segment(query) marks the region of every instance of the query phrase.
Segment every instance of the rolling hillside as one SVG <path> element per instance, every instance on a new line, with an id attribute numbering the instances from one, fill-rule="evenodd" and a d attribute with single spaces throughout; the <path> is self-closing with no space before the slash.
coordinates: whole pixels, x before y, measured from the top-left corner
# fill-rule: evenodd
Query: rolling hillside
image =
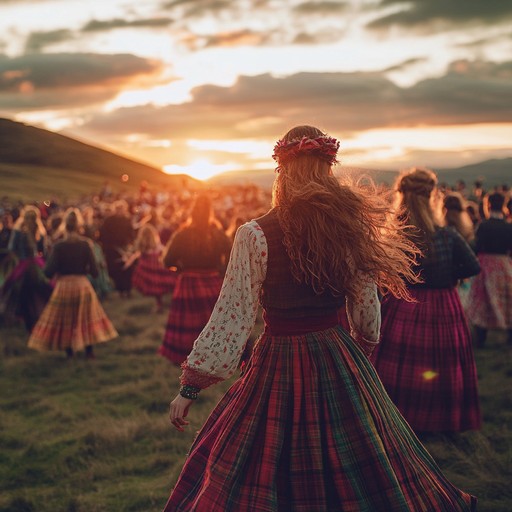
<path id="1" fill-rule="evenodd" d="M 2 183 L 0 194 L 19 199 L 34 199 L 52 197 L 67 198 L 90 193 L 98 190 L 107 179 L 115 190 L 123 187 L 135 190 L 144 179 L 153 187 L 165 186 L 181 188 L 184 179 L 187 183 L 194 184 L 198 182 L 187 176 L 169 176 L 153 166 L 136 161 L 53 132 L 5 119 L 0 118 L 0 179 Z M 123 174 L 129 175 L 129 180 L 125 183 L 120 182 Z"/>

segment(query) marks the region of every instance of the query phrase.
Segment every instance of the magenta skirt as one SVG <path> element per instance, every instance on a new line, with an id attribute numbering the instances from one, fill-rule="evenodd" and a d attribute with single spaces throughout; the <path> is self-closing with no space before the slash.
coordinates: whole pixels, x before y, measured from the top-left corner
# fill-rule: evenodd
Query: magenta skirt
<path id="1" fill-rule="evenodd" d="M 472 279 L 467 299 L 467 312 L 472 324 L 489 329 L 512 329 L 512 258 L 506 255 L 478 254 L 482 272 Z"/>
<path id="2" fill-rule="evenodd" d="M 169 311 L 163 343 L 157 352 L 168 359 L 176 365 L 180 365 L 188 356 L 196 339 L 209 320 L 222 286 L 223 278 L 217 271 L 187 271 L 178 275 Z"/>
<path id="3" fill-rule="evenodd" d="M 142 295 L 149 296 L 161 296 L 172 293 L 176 282 L 177 276 L 176 272 L 171 271 L 166 268 L 161 261 L 159 253 L 151 253 L 141 255 L 135 266 L 132 276 L 132 286 L 139 291 Z"/>
<path id="4" fill-rule="evenodd" d="M 449 431 L 454 432 L 481 428 L 481 423 L 476 370 L 470 332 L 457 290 L 453 289 L 413 289 L 412 294 L 417 302 L 408 302 L 390 297 L 383 301 L 382 310 L 381 340 L 372 357 L 376 369 L 390 397 L 415 431 L 423 432 Z"/>

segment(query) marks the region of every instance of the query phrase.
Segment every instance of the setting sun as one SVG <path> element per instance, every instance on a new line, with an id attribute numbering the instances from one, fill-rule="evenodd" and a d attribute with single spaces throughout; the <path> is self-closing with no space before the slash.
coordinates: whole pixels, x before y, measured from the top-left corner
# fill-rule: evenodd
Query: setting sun
<path id="1" fill-rule="evenodd" d="M 194 161 L 188 165 L 181 165 L 171 164 L 163 166 L 164 172 L 168 174 L 185 174 L 193 178 L 201 180 L 206 180 L 214 176 L 223 172 L 233 171 L 237 169 L 237 165 L 227 164 L 223 165 L 213 164 L 207 160 L 203 159 L 199 159 Z"/>

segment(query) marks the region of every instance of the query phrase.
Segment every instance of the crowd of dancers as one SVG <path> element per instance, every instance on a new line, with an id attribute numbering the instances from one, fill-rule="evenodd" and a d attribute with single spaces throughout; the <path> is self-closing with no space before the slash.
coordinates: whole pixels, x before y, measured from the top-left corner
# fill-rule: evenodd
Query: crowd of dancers
<path id="1" fill-rule="evenodd" d="M 421 510 L 420 501 L 439 510 L 473 510 L 475 499 L 448 485 L 411 433 L 454 432 L 480 429 L 481 422 L 474 348 L 485 348 L 489 329 L 505 331 L 507 345 L 512 347 L 512 197 L 506 184 L 485 191 L 479 182 L 469 192 L 461 181 L 454 188 L 439 183 L 434 171 L 418 167 L 399 174 L 392 190 L 380 194 L 382 204 L 326 178 L 336 160 L 337 142 L 311 127 L 301 127 L 277 143 L 274 156 L 279 165 L 271 202 L 270 193 L 255 186 L 226 187 L 206 192 L 153 192 L 144 184 L 137 195 L 118 197 L 108 189 L 80 204 L 2 205 L 0 274 L 5 322 L 22 321 L 28 333 L 28 346 L 37 350 L 60 350 L 72 359 L 79 350 L 92 360 L 94 345 L 116 338 L 117 332 L 101 304 L 112 293 L 128 301 L 134 292 L 155 298 L 155 314 L 164 313 L 163 296 L 172 296 L 159 354 L 183 369 L 181 391 L 171 405 L 171 421 L 179 431 L 187 425 L 185 415 L 201 389 L 229 377 L 242 366 L 241 377 L 220 403 L 196 440 L 165 510 L 192 510 L 192 502 L 216 510 L 256 510 L 270 499 L 299 509 L 309 501 L 332 511 L 341 495 L 355 503 L 387 503 L 393 510 Z M 246 365 L 247 339 L 261 308 L 265 329 Z M 319 429 L 307 433 L 299 428 L 285 396 L 304 399 L 301 422 Z M 276 474 L 272 483 L 264 483 L 259 472 L 263 466 L 270 472 L 284 463 L 290 475 Z M 336 209 L 351 208 L 354 216 L 338 216 L 339 224 L 322 232 Z M 266 461 L 250 452 L 248 437 L 269 449 Z M 350 409 L 352 416 L 336 439 L 331 428 Z M 303 437 L 318 435 L 327 445 L 302 447 Z M 359 443 L 338 468 L 339 456 L 356 437 Z M 329 458 L 331 490 L 326 489 L 325 457 Z M 403 455 L 424 466 L 403 468 Z M 252 402 L 249 413 L 241 418 L 241 401 Z M 373 464 L 375 481 L 369 486 L 365 475 Z M 239 437 L 240 445 L 226 447 L 230 436 Z M 212 456 L 223 463 L 211 475 Z M 263 422 L 280 435 L 259 430 Z M 278 410 L 273 417 L 262 395 Z M 237 498 L 231 501 L 233 480 L 237 482 Z M 418 488 L 409 489 L 411 475 L 412 471 Z M 279 487 L 280 496 L 272 496 L 271 484 Z M 321 410 L 310 401 L 326 401 Z M 357 495 L 366 479 L 365 496 Z M 392 485 L 386 475 L 389 470 L 395 475 Z M 241 475 L 242 466 L 256 471 Z M 327 256 L 311 248 L 317 243 Z M 313 378 L 301 381 L 307 371 Z"/>

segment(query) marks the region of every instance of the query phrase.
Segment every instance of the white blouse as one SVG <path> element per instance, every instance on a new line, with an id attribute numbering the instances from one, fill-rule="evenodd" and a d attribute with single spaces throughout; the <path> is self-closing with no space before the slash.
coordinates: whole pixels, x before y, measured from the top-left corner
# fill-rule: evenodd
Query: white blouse
<path id="1" fill-rule="evenodd" d="M 216 382 L 229 378 L 236 370 L 248 339 L 255 323 L 259 305 L 259 294 L 266 275 L 268 250 L 265 235 L 256 221 L 250 221 L 239 228 L 236 234 L 233 247 L 221 291 L 209 321 L 195 341 L 193 348 L 184 364 L 181 383 L 204 388 Z M 360 285 L 358 298 L 354 301 L 347 301 L 346 308 L 352 335 L 357 340 L 372 344 L 377 342 L 380 334 L 380 304 L 375 283 L 361 272 L 356 272 Z"/>

